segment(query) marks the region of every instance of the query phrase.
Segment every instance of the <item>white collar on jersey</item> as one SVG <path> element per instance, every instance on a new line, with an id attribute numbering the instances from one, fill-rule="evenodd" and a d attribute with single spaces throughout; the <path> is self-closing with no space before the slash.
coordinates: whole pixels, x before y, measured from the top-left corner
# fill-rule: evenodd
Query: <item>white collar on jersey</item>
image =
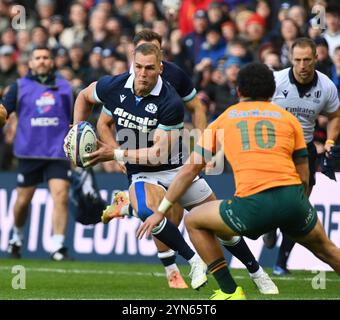
<path id="1" fill-rule="evenodd" d="M 163 82 L 161 76 L 158 76 L 158 78 L 157 82 L 155 86 L 150 93 L 150 95 L 157 96 L 159 96 L 160 93 L 162 88 Z M 133 88 L 133 84 L 135 76 L 133 72 L 129 77 L 127 81 L 124 86 L 124 88 L 129 88 L 134 94 Z"/>

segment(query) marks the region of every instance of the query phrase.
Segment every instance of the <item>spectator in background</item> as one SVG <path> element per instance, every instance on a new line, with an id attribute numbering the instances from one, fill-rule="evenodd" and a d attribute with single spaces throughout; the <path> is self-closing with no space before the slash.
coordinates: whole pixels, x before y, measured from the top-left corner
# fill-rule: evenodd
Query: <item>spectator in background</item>
<path id="1" fill-rule="evenodd" d="M 193 31 L 193 21 L 194 15 L 198 10 L 202 10 L 206 11 L 211 0 L 182 0 L 178 15 L 179 23 L 179 28 L 181 32 L 182 35 L 185 36 L 189 33 Z"/>
<path id="2" fill-rule="evenodd" d="M 31 41 L 30 32 L 26 30 L 19 30 L 16 37 L 16 46 L 18 50 L 18 53 L 19 57 L 22 56 L 28 57 L 30 50 L 31 52 L 32 46 Z"/>
<path id="3" fill-rule="evenodd" d="M 268 0 L 257 0 L 256 3 L 256 7 L 255 12 L 260 16 L 265 19 L 266 23 L 266 27 L 267 25 L 270 29 L 272 27 L 271 24 L 271 8 L 270 1 Z M 268 30 L 270 30 L 269 28 Z"/>
<path id="4" fill-rule="evenodd" d="M 265 55 L 264 56 L 262 62 L 267 65 L 270 69 L 274 71 L 278 71 L 282 69 L 282 65 L 278 54 L 274 52 L 269 52 Z"/>
<path id="5" fill-rule="evenodd" d="M 193 23 L 193 31 L 186 35 L 182 40 L 185 59 L 189 62 L 191 71 L 193 70 L 195 63 L 198 59 L 199 52 L 201 47 L 205 40 L 205 35 L 208 24 L 208 20 L 206 12 L 203 10 L 197 10 L 194 16 Z"/>
<path id="6" fill-rule="evenodd" d="M 240 58 L 243 64 L 250 63 L 253 59 L 252 54 L 247 48 L 247 43 L 243 40 L 239 39 L 235 39 L 230 42 L 227 47 L 226 56 L 229 57 L 236 57 Z"/>
<path id="7" fill-rule="evenodd" d="M 198 63 L 204 59 L 209 58 L 213 67 L 216 67 L 219 59 L 223 58 L 225 56 L 226 48 L 226 43 L 222 36 L 221 32 L 220 27 L 216 26 L 209 26 L 206 31 L 206 41 L 202 45 L 196 63 Z"/>
<path id="8" fill-rule="evenodd" d="M 306 11 L 305 11 L 304 7 L 303 7 L 299 5 L 295 5 L 290 8 L 288 12 L 288 17 L 292 19 L 298 25 L 299 29 L 299 33 L 304 36 L 307 34 L 308 27 L 306 19 L 307 17 Z"/>
<path id="9" fill-rule="evenodd" d="M 109 43 L 110 43 L 108 47 L 110 47 L 114 48 L 119 45 L 123 32 L 123 26 L 120 19 L 118 17 L 112 16 L 107 19 L 107 21 L 105 26 L 107 33 L 108 31 Z M 107 46 L 107 41 L 105 45 Z"/>
<path id="10" fill-rule="evenodd" d="M 51 49 L 57 48 L 61 46 L 60 41 L 60 36 L 64 29 L 64 26 L 63 17 L 59 15 L 55 15 L 50 18 L 50 23 L 48 29 L 49 34 L 48 45 Z"/>
<path id="11" fill-rule="evenodd" d="M 231 21 L 227 21 L 222 24 L 221 29 L 223 37 L 227 43 L 237 38 L 237 30 L 235 24 Z"/>
<path id="12" fill-rule="evenodd" d="M 49 28 L 51 22 L 50 18 L 55 14 L 56 2 L 55 0 L 37 0 L 36 3 L 36 11 L 38 14 L 39 23 L 44 27 L 47 29 Z"/>
<path id="13" fill-rule="evenodd" d="M 335 48 L 339 46 L 340 46 L 340 7 L 339 3 L 330 3 L 326 8 L 326 28 L 325 32 L 322 36 L 326 39 L 329 46 L 329 56 L 333 56 Z"/>
<path id="14" fill-rule="evenodd" d="M 290 66 L 290 48 L 293 42 L 300 36 L 299 27 L 294 20 L 293 20 L 289 18 L 286 19 L 285 19 L 281 22 L 280 33 L 279 37 L 274 37 L 272 40 L 273 45 L 277 48 L 280 56 L 280 60 L 283 67 L 287 67 Z"/>
<path id="15" fill-rule="evenodd" d="M 55 56 L 55 68 L 59 70 L 59 69 L 68 65 L 69 65 L 70 61 L 68 53 L 66 49 L 62 47 L 61 47 L 56 51 Z"/>
<path id="16" fill-rule="evenodd" d="M 336 48 L 335 48 L 334 52 L 333 59 L 334 64 L 332 68 L 332 72 L 331 79 L 336 86 L 337 87 L 339 98 L 340 96 L 340 46 Z"/>
<path id="17" fill-rule="evenodd" d="M 88 33 L 87 28 L 87 11 L 81 3 L 75 2 L 71 4 L 69 17 L 71 26 L 65 29 L 60 36 L 61 45 L 68 49 L 70 49 L 74 43 L 82 43 Z"/>
<path id="18" fill-rule="evenodd" d="M 7 1 L 0 1 L 0 33 L 1 33 L 9 27 L 10 27 L 10 15 L 11 3 L 10 3 Z"/>
<path id="19" fill-rule="evenodd" d="M 129 70 L 128 65 L 127 59 L 120 55 L 116 57 L 116 59 L 110 74 L 114 76 L 117 75 L 121 74 L 128 71 Z"/>
<path id="20" fill-rule="evenodd" d="M 19 77 L 23 77 L 27 74 L 29 70 L 29 65 L 28 67 L 29 62 L 29 58 L 25 56 L 22 56 L 18 59 L 17 64 L 17 72 Z"/>
<path id="21" fill-rule="evenodd" d="M 226 60 L 223 66 L 221 71 L 217 70 L 213 71 L 212 79 L 212 83 L 208 85 L 205 91 L 207 95 L 214 103 L 210 105 L 210 115 L 209 120 L 212 121 L 216 119 L 220 115 L 230 106 L 237 103 L 239 100 L 237 93 L 236 86 L 236 82 L 239 71 L 242 64 L 242 60 L 236 57 L 231 57 Z M 221 77 L 215 77 L 213 73 L 221 73 Z"/>
<path id="22" fill-rule="evenodd" d="M 110 41 L 110 37 L 108 32 L 106 28 L 106 24 L 108 20 L 108 13 L 100 9 L 95 9 L 90 13 L 89 26 L 90 31 L 84 42 L 85 48 L 87 52 L 93 47 L 108 47 L 111 45 Z"/>
<path id="23" fill-rule="evenodd" d="M 48 41 L 48 36 L 49 38 L 48 32 L 46 28 L 40 25 L 35 27 L 34 27 L 31 32 L 31 42 L 32 48 L 38 46 L 46 46 Z"/>
<path id="24" fill-rule="evenodd" d="M 252 14 L 246 22 L 246 38 L 248 42 L 248 48 L 252 51 L 254 59 L 258 61 L 259 59 L 259 50 L 264 37 L 266 32 L 266 20 L 261 16 L 257 14 Z"/>
<path id="25" fill-rule="evenodd" d="M 17 184 L 17 197 L 14 206 L 14 225 L 13 236 L 9 243 L 8 252 L 13 258 L 20 258 L 24 237 L 24 226 L 27 218 L 29 206 L 38 184 L 47 181 L 53 199 L 52 234 L 53 245 L 51 256 L 53 260 L 65 260 L 69 258 L 64 243 L 67 220 L 67 204 L 69 184 L 69 179 L 71 174 L 69 162 L 66 158 L 63 149 L 63 141 L 71 122 L 73 102 L 71 85 L 65 79 L 57 78 L 53 70 L 52 52 L 46 47 L 36 47 L 32 52 L 29 63 L 31 71 L 27 76 L 19 79 L 11 85 L 3 100 L 3 105 L 9 114 L 13 112 L 17 112 L 18 122 L 15 144 L 15 155 L 19 160 Z"/>
<path id="26" fill-rule="evenodd" d="M 246 32 L 246 23 L 249 19 L 254 13 L 252 11 L 248 10 L 243 10 L 239 12 L 236 15 L 234 20 L 236 24 L 238 32 L 238 38 L 243 39 L 243 40 L 247 39 Z"/>
<path id="27" fill-rule="evenodd" d="M 161 12 L 159 10 L 155 2 L 153 1 L 146 1 L 143 7 L 142 16 L 142 24 L 143 28 L 148 28 L 152 27 L 153 22 L 161 18 L 162 18 Z"/>
<path id="28" fill-rule="evenodd" d="M 85 84 L 85 86 L 89 85 L 91 82 L 95 81 L 105 74 L 105 71 L 102 66 L 102 53 L 103 51 L 101 47 L 94 47 L 91 51 L 89 57 L 89 68 L 87 69 L 87 73 L 85 79 L 84 78 Z"/>
<path id="29" fill-rule="evenodd" d="M 104 70 L 106 74 L 111 74 L 111 72 L 114 66 L 116 59 L 116 57 L 113 49 L 106 48 L 102 50 L 102 59 L 101 61 L 102 67 Z"/>
<path id="30" fill-rule="evenodd" d="M 12 28 L 8 28 L 2 33 L 1 34 L 1 41 L 2 45 L 16 46 L 16 33 Z"/>
<path id="31" fill-rule="evenodd" d="M 316 70 L 317 70 L 325 74 L 330 78 L 331 78 L 332 70 L 333 66 L 333 62 L 330 56 L 329 55 L 329 47 L 327 42 L 324 38 L 320 37 L 319 37 L 314 40 L 314 41 L 316 45 L 317 57 Z"/>
<path id="32" fill-rule="evenodd" d="M 88 64 L 86 58 L 85 60 L 85 55 L 83 45 L 80 43 L 74 43 L 70 49 L 69 52 L 70 59 L 70 63 L 71 67 L 74 72 L 76 77 L 85 80 L 86 75 L 88 67 Z"/>
<path id="33" fill-rule="evenodd" d="M 0 47 L 0 96 L 1 98 L 6 87 L 10 85 L 18 76 L 16 65 L 16 63 L 14 59 L 14 48 L 11 46 L 5 45 Z"/>
<path id="34" fill-rule="evenodd" d="M 229 18 L 225 10 L 224 11 L 225 5 L 221 2 L 217 1 L 213 1 L 209 4 L 207 12 L 208 17 L 209 25 L 221 29 L 222 24 L 228 20 Z"/>

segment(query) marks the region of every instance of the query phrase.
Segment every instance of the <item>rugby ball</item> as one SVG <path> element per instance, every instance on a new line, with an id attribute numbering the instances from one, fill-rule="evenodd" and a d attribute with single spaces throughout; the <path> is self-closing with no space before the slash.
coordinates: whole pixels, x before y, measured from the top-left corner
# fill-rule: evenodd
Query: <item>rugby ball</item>
<path id="1" fill-rule="evenodd" d="M 87 162 L 83 160 L 83 155 L 85 154 L 94 152 L 97 148 L 97 139 L 95 131 L 92 125 L 85 121 L 81 121 L 72 127 L 69 131 L 65 139 L 65 151 L 66 155 L 76 166 L 80 167 L 84 167 L 84 163 Z"/>

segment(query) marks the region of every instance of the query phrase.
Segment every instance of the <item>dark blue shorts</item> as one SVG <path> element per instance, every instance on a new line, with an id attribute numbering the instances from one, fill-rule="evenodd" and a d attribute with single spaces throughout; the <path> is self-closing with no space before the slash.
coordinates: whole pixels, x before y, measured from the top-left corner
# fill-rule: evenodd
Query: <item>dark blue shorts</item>
<path id="1" fill-rule="evenodd" d="M 307 144 L 308 153 L 309 169 L 309 186 L 311 187 L 315 185 L 316 181 L 315 177 L 317 161 L 317 151 L 315 146 L 313 142 L 311 142 Z"/>
<path id="2" fill-rule="evenodd" d="M 36 186 L 40 183 L 46 182 L 50 179 L 54 178 L 67 180 L 70 181 L 71 173 L 70 162 L 66 160 L 51 160 L 29 159 L 19 159 L 18 165 L 17 186 L 20 187 Z"/>

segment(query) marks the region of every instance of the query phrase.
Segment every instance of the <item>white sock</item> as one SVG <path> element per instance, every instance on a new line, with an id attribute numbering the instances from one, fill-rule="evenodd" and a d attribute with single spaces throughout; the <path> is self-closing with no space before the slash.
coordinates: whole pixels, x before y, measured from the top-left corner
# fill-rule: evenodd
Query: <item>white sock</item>
<path id="1" fill-rule="evenodd" d="M 166 275 L 168 276 L 174 271 L 178 271 L 179 273 L 179 270 L 176 263 L 175 263 L 173 264 L 172 264 L 168 266 L 165 267 Z"/>
<path id="2" fill-rule="evenodd" d="M 188 261 L 190 265 L 191 265 L 197 261 L 197 260 L 201 260 L 200 256 L 197 254 L 196 254 L 189 260 Z"/>
<path id="3" fill-rule="evenodd" d="M 24 231 L 24 227 L 18 227 L 14 226 L 13 229 L 13 233 L 12 240 L 13 242 L 22 244 L 24 236 L 23 229 Z"/>
<path id="4" fill-rule="evenodd" d="M 57 251 L 62 248 L 64 243 L 65 237 L 64 235 L 60 234 L 55 234 L 52 236 L 53 246 L 53 252 Z"/>
<path id="5" fill-rule="evenodd" d="M 264 271 L 260 265 L 259 268 L 256 272 L 253 273 L 249 273 L 252 278 L 256 278 L 263 274 L 264 272 Z"/>

